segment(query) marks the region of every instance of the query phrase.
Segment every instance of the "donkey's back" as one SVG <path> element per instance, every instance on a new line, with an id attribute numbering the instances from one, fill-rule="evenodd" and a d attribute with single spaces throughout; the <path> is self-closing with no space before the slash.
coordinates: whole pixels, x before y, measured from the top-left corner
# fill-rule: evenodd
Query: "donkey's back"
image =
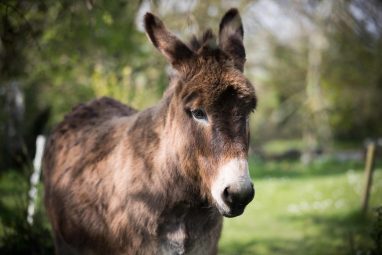
<path id="1" fill-rule="evenodd" d="M 48 170 L 47 175 L 53 169 L 58 166 L 62 167 L 62 163 L 52 166 L 49 164 L 54 164 L 54 160 L 60 157 L 49 153 L 53 151 L 57 154 L 63 153 L 67 157 L 73 155 L 77 147 L 81 147 L 81 152 L 76 155 L 85 155 L 89 157 L 89 152 L 99 159 L 112 150 L 109 146 L 115 146 L 116 139 L 114 138 L 117 132 L 115 122 L 119 120 L 130 116 L 136 113 L 136 110 L 113 99 L 105 97 L 91 101 L 85 104 L 80 104 L 74 108 L 54 130 L 48 142 L 44 160 Z"/>
<path id="2" fill-rule="evenodd" d="M 137 112 L 136 110 L 111 98 L 106 97 L 102 97 L 102 98 L 91 101 L 85 104 L 80 104 L 73 108 L 71 112 L 66 115 L 64 121 L 57 126 L 56 131 L 62 132 L 68 129 L 90 125 L 99 124 L 101 123 L 117 117 L 126 117 L 133 114 Z"/>

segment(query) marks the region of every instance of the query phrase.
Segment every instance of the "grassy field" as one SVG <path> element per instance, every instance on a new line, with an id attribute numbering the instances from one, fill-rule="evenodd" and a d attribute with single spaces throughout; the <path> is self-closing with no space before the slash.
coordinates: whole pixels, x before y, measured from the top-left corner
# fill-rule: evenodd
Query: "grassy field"
<path id="1" fill-rule="evenodd" d="M 319 161 L 306 167 L 298 162 L 263 162 L 259 159 L 250 158 L 250 166 L 256 189 L 256 195 L 254 200 L 247 208 L 242 216 L 232 219 L 225 219 L 219 254 L 233 255 L 238 254 L 301 254 L 305 255 L 322 254 L 366 254 L 374 245 L 371 234 L 377 221 L 372 209 L 364 218 L 360 213 L 360 200 L 364 179 L 362 162 L 349 162 Z M 7 172 L 0 177 L 0 254 L 52 254 L 52 245 L 48 227 L 40 201 L 36 224 L 34 228 L 29 227 L 25 222 L 25 211 L 27 183 L 20 173 Z M 374 180 L 371 197 L 371 209 L 382 205 L 382 170 L 380 166 L 374 173 Z"/>
<path id="2" fill-rule="evenodd" d="M 364 180 L 362 163 L 317 162 L 308 168 L 298 163 L 285 162 L 281 163 L 266 163 L 257 162 L 252 159 L 251 170 L 256 189 L 256 195 L 254 200 L 248 207 L 241 217 L 225 220 L 223 233 L 220 243 L 220 254 L 301 254 L 305 255 L 324 254 L 363 254 L 373 246 L 371 235 L 375 221 L 375 213 L 370 212 L 365 218 L 360 213 L 360 203 Z M 371 209 L 382 205 L 382 169 L 375 170 L 371 198 Z"/>

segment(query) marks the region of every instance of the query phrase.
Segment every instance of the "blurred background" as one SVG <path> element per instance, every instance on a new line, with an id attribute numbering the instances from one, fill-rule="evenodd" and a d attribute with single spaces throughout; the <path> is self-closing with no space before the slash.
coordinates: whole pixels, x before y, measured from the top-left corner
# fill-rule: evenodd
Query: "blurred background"
<path id="1" fill-rule="evenodd" d="M 238 7 L 244 24 L 247 59 L 245 73 L 255 86 L 259 100 L 258 108 L 251 118 L 250 170 L 257 190 L 255 201 L 248 206 L 243 216 L 225 220 L 223 232 L 219 247 L 219 254 L 382 254 L 382 166 L 380 146 L 382 142 L 382 0 L 241 0 L 237 1 L 219 0 L 182 1 L 172 0 L 109 1 L 95 0 L 1 0 L 0 6 L 0 254 L 53 254 L 53 248 L 50 230 L 42 204 L 43 189 L 36 172 L 30 183 L 36 150 L 36 137 L 41 134 L 48 135 L 54 126 L 77 104 L 102 96 L 110 96 L 141 110 L 159 101 L 168 83 L 169 66 L 148 40 L 143 31 L 142 17 L 146 11 L 152 11 L 162 18 L 169 29 L 186 41 L 194 34 L 199 34 L 210 27 L 216 32 L 222 15 L 231 7 Z M 35 204 L 33 221 L 26 221 L 29 203 Z M 365 168 L 371 170 L 372 182 L 367 185 Z M 362 202 L 369 193 L 367 208 L 362 212 Z M 377 147 L 376 153 L 371 153 L 370 144 Z M 369 167 L 365 167 L 369 146 Z"/>

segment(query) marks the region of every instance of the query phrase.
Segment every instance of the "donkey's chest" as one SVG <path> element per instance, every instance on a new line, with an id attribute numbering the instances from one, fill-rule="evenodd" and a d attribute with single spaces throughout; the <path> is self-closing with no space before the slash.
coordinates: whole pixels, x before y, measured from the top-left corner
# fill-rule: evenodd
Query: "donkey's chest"
<path id="1" fill-rule="evenodd" d="M 162 254 L 185 254 L 186 249 L 187 235 L 188 235 L 185 224 L 180 222 L 176 224 L 172 223 L 162 227 L 165 229 L 162 233 L 160 239 L 160 246 Z"/>
<path id="2" fill-rule="evenodd" d="M 217 242 L 220 236 L 222 219 L 220 215 L 215 212 L 205 211 L 201 210 L 200 212 L 194 212 L 182 215 L 177 215 L 171 218 L 169 218 L 160 226 L 160 249 L 162 254 L 180 255 L 181 254 L 213 254 L 216 249 Z"/>

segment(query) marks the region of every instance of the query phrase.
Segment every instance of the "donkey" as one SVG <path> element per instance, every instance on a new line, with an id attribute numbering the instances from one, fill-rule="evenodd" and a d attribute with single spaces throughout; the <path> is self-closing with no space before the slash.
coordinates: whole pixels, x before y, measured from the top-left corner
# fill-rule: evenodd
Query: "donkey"
<path id="1" fill-rule="evenodd" d="M 249 174 L 247 161 L 249 144 L 249 115 L 255 109 L 257 101 L 253 87 L 243 74 L 245 51 L 243 44 L 243 29 L 239 12 L 235 9 L 230 9 L 221 20 L 217 42 L 211 30 L 207 30 L 201 38 L 194 37 L 188 45 L 184 43 L 166 29 L 162 21 L 151 13 L 147 13 L 144 18 L 145 30 L 152 43 L 165 57 L 175 70 L 169 86 L 160 102 L 155 106 L 139 112 L 132 108 L 110 98 L 102 98 L 75 107 L 55 129 L 50 136 L 44 156 L 45 205 L 52 227 L 57 254 L 216 254 L 218 241 L 221 232 L 223 216 L 234 217 L 242 214 L 246 206 L 254 198 L 254 190 Z"/>

